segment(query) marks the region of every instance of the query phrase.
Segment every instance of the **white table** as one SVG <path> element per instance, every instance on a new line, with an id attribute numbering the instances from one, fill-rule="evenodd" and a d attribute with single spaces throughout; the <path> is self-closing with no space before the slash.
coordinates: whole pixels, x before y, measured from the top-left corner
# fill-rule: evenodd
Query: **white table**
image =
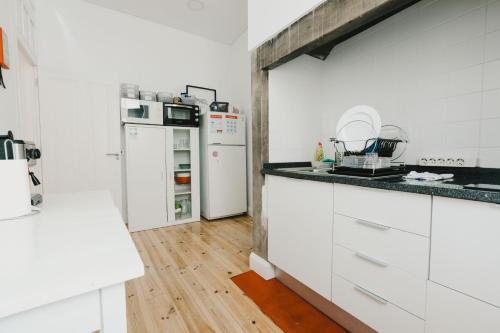
<path id="1" fill-rule="evenodd" d="M 0 221 L 0 332 L 19 333 L 43 332 L 88 333 L 99 330 L 103 333 L 127 332 L 125 281 L 142 276 L 144 272 L 144 266 L 132 240 L 108 192 L 83 192 L 69 194 L 47 195 L 41 207 L 41 213 L 27 218 L 5 221 Z"/>

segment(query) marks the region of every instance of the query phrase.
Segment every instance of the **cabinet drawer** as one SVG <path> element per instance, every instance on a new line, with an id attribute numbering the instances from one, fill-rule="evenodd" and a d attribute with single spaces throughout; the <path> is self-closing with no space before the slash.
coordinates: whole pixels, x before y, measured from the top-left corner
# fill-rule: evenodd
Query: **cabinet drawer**
<path id="1" fill-rule="evenodd" d="M 335 274 L 333 280 L 333 290 L 332 294 L 334 303 L 360 320 L 377 331 L 383 333 L 424 333 L 425 324 L 423 320 L 375 295 L 365 288 L 356 285 Z"/>
<path id="2" fill-rule="evenodd" d="M 430 280 L 478 299 L 500 307 L 500 265 L 498 264 L 500 256 L 500 205 L 437 197 L 434 199 L 430 274 Z"/>
<path id="3" fill-rule="evenodd" d="M 421 318 L 425 317 L 426 278 L 417 277 L 389 264 L 382 258 L 372 257 L 360 252 L 355 252 L 335 244 L 333 252 L 333 267 L 334 273 L 358 285 L 366 288 L 392 303 Z"/>
<path id="4" fill-rule="evenodd" d="M 442 333 L 447 332 L 460 333 L 483 332 L 499 332 L 500 328 L 500 309 L 491 305 L 465 295 L 445 287 L 429 282 L 428 285 L 428 299 L 426 329 L 426 333 Z"/>
<path id="5" fill-rule="evenodd" d="M 334 189 L 335 193 L 334 209 L 336 213 L 394 228 L 422 235 L 428 237 L 430 233 L 431 209 L 431 196 L 417 194 L 367 188 L 345 185 L 336 184 Z"/>
<path id="6" fill-rule="evenodd" d="M 335 214 L 334 219 L 334 242 L 354 251 L 358 251 L 377 258 L 381 258 L 391 266 L 396 267 L 417 277 L 428 279 L 429 253 L 429 238 L 391 228 L 344 216 L 339 214 Z"/>

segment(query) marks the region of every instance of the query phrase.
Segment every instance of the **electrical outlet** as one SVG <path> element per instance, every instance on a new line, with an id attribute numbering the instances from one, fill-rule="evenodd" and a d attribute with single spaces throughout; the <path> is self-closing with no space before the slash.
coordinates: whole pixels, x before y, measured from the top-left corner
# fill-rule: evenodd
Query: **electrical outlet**
<path id="1" fill-rule="evenodd" d="M 460 156 L 449 157 L 437 156 L 423 156 L 417 159 L 417 164 L 421 166 L 437 166 L 460 167 L 477 167 L 477 159 L 472 158 L 468 158 Z"/>

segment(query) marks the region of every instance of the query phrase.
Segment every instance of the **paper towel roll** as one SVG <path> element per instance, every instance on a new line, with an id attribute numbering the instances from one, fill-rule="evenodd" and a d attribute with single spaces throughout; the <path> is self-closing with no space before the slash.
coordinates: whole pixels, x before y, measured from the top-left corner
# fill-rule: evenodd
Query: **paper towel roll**
<path id="1" fill-rule="evenodd" d="M 23 159 L 18 160 L 0 160 L 0 220 L 13 218 L 29 214 L 31 211 L 31 196 L 30 191 L 27 161 Z"/>

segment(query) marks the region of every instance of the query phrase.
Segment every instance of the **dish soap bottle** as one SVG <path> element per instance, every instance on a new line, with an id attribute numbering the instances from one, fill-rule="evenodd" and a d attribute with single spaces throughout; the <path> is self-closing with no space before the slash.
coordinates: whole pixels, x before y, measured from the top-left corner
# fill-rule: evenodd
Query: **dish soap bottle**
<path id="1" fill-rule="evenodd" d="M 321 142 L 318 142 L 318 144 L 316 148 L 314 160 L 317 162 L 321 162 L 324 158 L 324 153 L 323 146 Z"/>

